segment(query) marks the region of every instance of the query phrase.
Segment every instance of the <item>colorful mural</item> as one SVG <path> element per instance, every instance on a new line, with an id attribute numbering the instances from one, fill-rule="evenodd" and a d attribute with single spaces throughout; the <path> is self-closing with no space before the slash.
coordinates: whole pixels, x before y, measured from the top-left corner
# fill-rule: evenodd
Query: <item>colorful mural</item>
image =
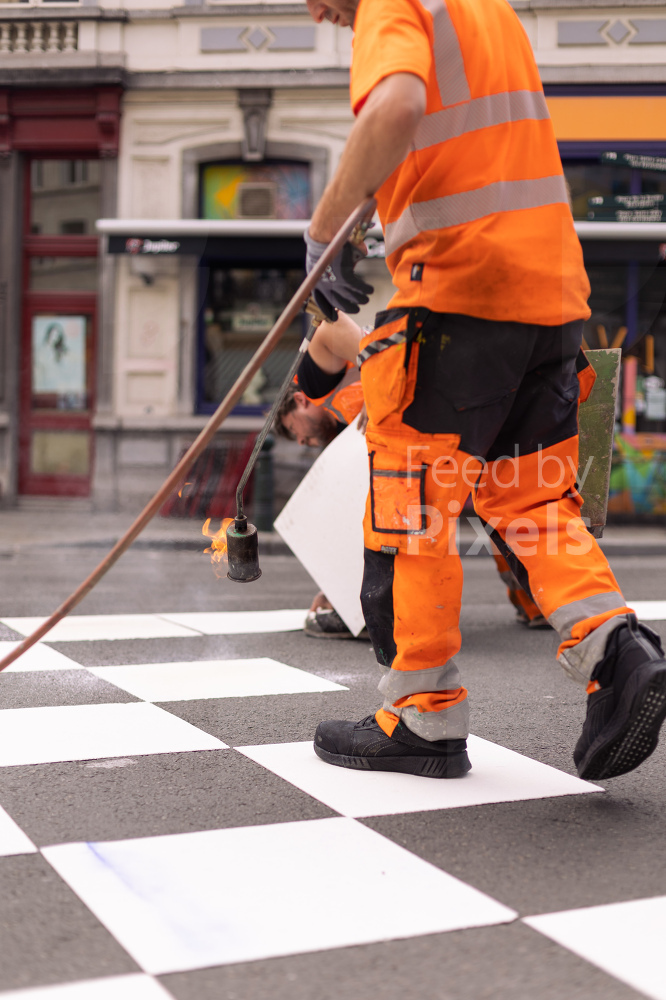
<path id="1" fill-rule="evenodd" d="M 630 437 L 617 434 L 615 440 L 615 446 L 611 470 L 608 512 L 611 519 L 613 514 L 630 515 L 666 515 L 666 434 L 637 434 Z"/>
<path id="2" fill-rule="evenodd" d="M 270 217 L 285 220 L 309 219 L 311 215 L 309 165 L 297 163 L 266 162 L 259 164 L 238 163 L 212 164 L 202 167 L 202 218 L 214 220 L 235 219 L 249 214 L 240 211 L 239 196 L 243 189 L 241 185 L 269 185 L 273 187 Z M 258 211 L 255 217 L 260 218 L 262 213 Z"/>

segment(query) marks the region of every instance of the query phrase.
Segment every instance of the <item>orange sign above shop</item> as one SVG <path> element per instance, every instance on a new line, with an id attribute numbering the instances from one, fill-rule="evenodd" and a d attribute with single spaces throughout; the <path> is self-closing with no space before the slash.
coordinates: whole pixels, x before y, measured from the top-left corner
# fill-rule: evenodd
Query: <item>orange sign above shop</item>
<path id="1" fill-rule="evenodd" d="M 589 96 L 550 96 L 546 98 L 558 141 L 666 141 L 666 96 Z"/>

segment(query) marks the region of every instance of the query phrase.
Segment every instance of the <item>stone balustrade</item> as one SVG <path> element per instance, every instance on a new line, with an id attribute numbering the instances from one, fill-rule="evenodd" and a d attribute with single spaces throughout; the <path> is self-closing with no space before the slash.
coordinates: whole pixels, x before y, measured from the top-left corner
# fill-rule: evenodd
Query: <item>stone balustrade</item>
<path id="1" fill-rule="evenodd" d="M 0 58 L 11 54 L 24 55 L 31 53 L 45 53 L 50 54 L 75 52 L 78 48 L 78 23 L 74 21 L 50 20 L 36 20 L 24 21 L 20 20 L 4 21 L 0 20 Z"/>

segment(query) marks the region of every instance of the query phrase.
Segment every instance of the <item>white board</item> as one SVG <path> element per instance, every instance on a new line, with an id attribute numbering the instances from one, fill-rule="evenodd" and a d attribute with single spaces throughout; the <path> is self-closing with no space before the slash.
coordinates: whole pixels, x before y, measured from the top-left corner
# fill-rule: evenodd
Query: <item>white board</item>
<path id="1" fill-rule="evenodd" d="M 360 598 L 363 570 L 363 519 L 369 484 L 368 460 L 365 436 L 357 429 L 355 420 L 327 446 L 302 481 L 276 520 L 274 527 L 325 594 L 352 633 L 357 636 L 364 627 Z"/>

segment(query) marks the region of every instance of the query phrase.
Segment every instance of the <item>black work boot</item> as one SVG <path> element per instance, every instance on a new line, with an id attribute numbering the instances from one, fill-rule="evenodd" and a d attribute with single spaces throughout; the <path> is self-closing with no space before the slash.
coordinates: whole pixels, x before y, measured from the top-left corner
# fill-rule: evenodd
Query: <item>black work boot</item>
<path id="1" fill-rule="evenodd" d="M 356 769 L 400 772 L 436 778 L 447 778 L 460 777 L 472 768 L 467 754 L 465 738 L 432 742 L 422 739 L 399 722 L 390 738 L 381 728 L 373 714 L 357 723 L 337 720 L 323 722 L 317 727 L 314 743 L 315 753 L 324 761 L 339 766 Z"/>
<path id="2" fill-rule="evenodd" d="M 666 715 L 666 664 L 660 639 L 653 631 L 637 621 L 634 615 L 628 615 L 626 620 L 611 633 L 602 660 L 595 669 L 592 677 L 601 687 L 589 695 L 585 723 L 573 755 L 580 778 L 592 780 L 601 780 L 626 773 L 638 767 L 657 747 L 660 728 Z"/>

